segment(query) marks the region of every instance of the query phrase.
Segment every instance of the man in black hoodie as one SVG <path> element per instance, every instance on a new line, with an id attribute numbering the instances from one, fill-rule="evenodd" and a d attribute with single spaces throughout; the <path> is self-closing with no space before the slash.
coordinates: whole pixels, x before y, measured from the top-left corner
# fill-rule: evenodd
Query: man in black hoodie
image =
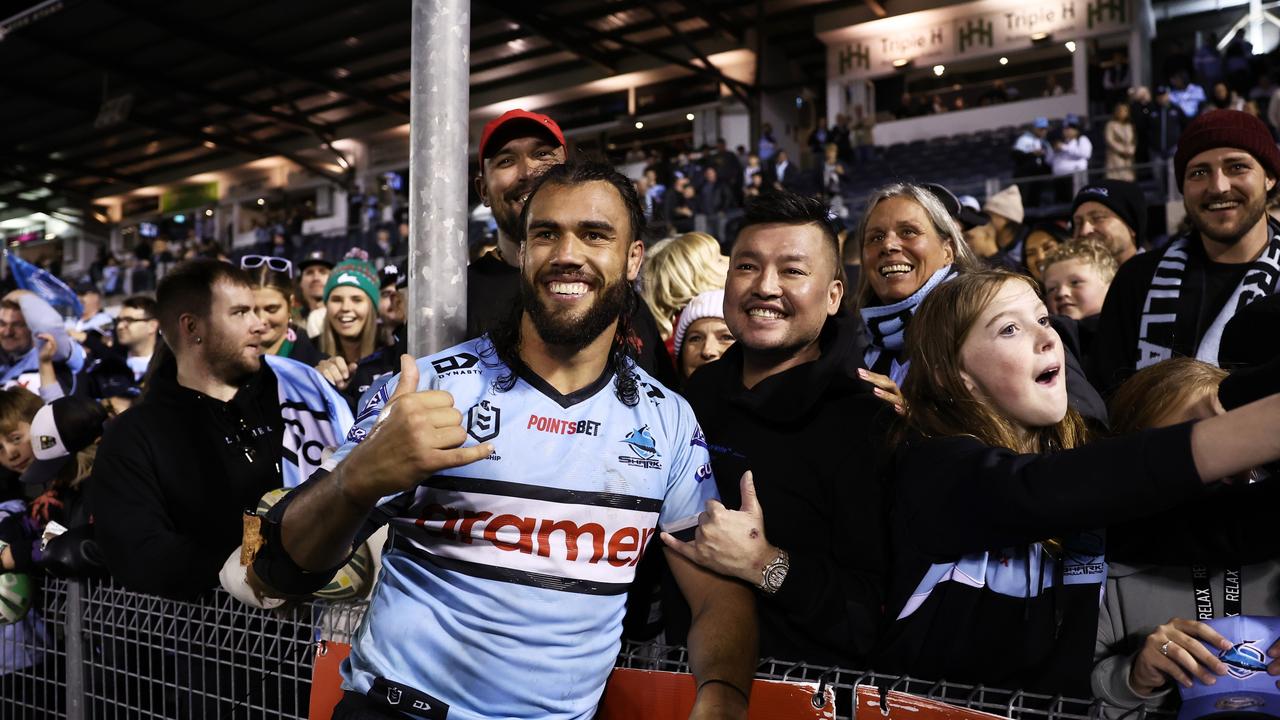
<path id="1" fill-rule="evenodd" d="M 241 269 L 213 260 L 194 260 L 173 268 L 157 289 L 160 329 L 172 354 L 156 368 L 143 401 L 108 425 L 97 454 L 87 498 L 94 517 L 95 532 L 113 578 L 132 590 L 178 599 L 191 599 L 217 586 L 219 568 L 241 541 L 243 511 L 254 506 L 265 492 L 281 486 L 281 452 L 284 428 L 279 405 L 277 377 L 259 357 L 264 324 L 253 313 L 253 292 L 248 278 Z"/>
<path id="2" fill-rule="evenodd" d="M 664 535 L 666 544 L 699 564 L 757 587 L 761 655 L 860 668 L 872 645 L 879 618 L 886 565 L 885 508 L 874 470 L 874 446 L 882 405 L 858 375 L 863 342 L 852 317 L 840 309 L 844 290 L 835 229 L 820 202 L 789 193 L 771 193 L 752 200 L 733 250 L 725 291 L 724 317 L 737 342 L 720 360 L 703 367 L 692 376 L 685 394 L 701 422 L 724 505 L 713 502 L 702 516 L 695 540 L 686 544 Z"/>

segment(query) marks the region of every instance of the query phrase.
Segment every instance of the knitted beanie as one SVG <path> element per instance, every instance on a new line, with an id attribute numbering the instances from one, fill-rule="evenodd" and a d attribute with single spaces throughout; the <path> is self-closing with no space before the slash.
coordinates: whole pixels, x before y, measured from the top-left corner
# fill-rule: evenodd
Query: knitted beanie
<path id="1" fill-rule="evenodd" d="M 983 207 L 984 211 L 989 214 L 994 213 L 1020 224 L 1024 221 L 1025 215 L 1020 191 L 1017 185 L 1012 185 L 990 196 Z"/>
<path id="2" fill-rule="evenodd" d="M 1200 114 L 1188 125 L 1179 138 L 1174 160 L 1176 181 L 1180 193 L 1183 188 L 1185 171 L 1190 161 L 1202 152 L 1219 148 L 1234 148 L 1246 151 L 1254 157 L 1272 177 L 1280 179 L 1280 152 L 1269 130 L 1260 119 L 1242 111 L 1230 110 L 1213 110 Z"/>
<path id="3" fill-rule="evenodd" d="M 324 288 L 324 298 L 326 302 L 334 289 L 343 286 L 357 287 L 368 295 L 372 304 L 376 307 L 380 298 L 380 284 L 377 272 L 369 262 L 355 258 L 349 258 L 340 262 L 334 267 Z"/>
<path id="4" fill-rule="evenodd" d="M 674 339 L 675 358 L 678 364 L 684 339 L 689 327 L 697 320 L 710 317 L 717 318 L 723 318 L 724 292 L 721 288 L 703 292 L 694 297 L 681 313 L 675 330 Z"/>
<path id="5" fill-rule="evenodd" d="M 1071 212 L 1073 217 L 1080 206 L 1087 202 L 1095 202 L 1103 205 L 1113 211 L 1135 234 L 1139 245 L 1145 240 L 1147 215 L 1145 194 L 1137 184 L 1119 180 L 1103 179 L 1091 183 L 1080 190 L 1074 199 Z"/>

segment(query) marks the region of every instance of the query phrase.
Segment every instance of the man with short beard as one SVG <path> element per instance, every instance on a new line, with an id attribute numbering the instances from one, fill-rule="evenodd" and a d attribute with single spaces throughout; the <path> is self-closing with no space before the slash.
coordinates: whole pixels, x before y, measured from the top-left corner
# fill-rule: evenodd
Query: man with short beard
<path id="1" fill-rule="evenodd" d="M 1135 183 L 1120 180 L 1104 179 L 1089 184 L 1079 190 L 1073 200 L 1071 213 L 1073 237 L 1075 241 L 1094 240 L 1106 247 L 1119 266 L 1139 253 L 1139 248 L 1146 242 L 1146 200 L 1142 189 Z"/>
<path id="2" fill-rule="evenodd" d="M 1244 112 L 1217 109 L 1195 118 L 1180 138 L 1173 165 L 1192 231 L 1175 239 L 1165 250 L 1138 255 L 1122 265 L 1110 288 L 1101 315 L 1095 346 L 1094 384 L 1100 388 L 1113 388 L 1135 371 L 1175 356 L 1195 357 L 1216 366 L 1223 329 L 1236 312 L 1258 298 L 1274 294 L 1280 289 L 1280 224 L 1269 220 L 1264 208 L 1280 177 L 1280 153 L 1263 121 Z"/>
<path id="3" fill-rule="evenodd" d="M 254 295 L 249 275 L 228 263 L 201 259 L 174 266 L 159 283 L 155 313 L 169 351 L 154 370 L 144 398 L 108 426 L 96 456 L 87 499 L 95 520 L 95 535 L 114 579 L 133 590 L 176 599 L 191 599 L 217 586 L 219 569 L 241 541 L 243 512 L 269 490 L 298 484 L 319 466 L 322 447 L 335 447 L 353 422 L 348 407 L 314 370 L 288 358 L 261 355 L 261 340 L 266 328 L 254 312 Z"/>
<path id="4" fill-rule="evenodd" d="M 633 363 L 628 311 L 638 300 L 632 286 L 641 266 L 643 209 L 631 181 L 604 164 L 557 165 L 530 186 L 519 229 L 520 290 L 513 314 L 492 333 L 416 361 L 404 355 L 400 374 L 372 392 L 344 446 L 303 487 L 285 497 L 265 518 L 265 544 L 252 569 L 266 586 L 292 595 L 320 588 L 375 525 L 370 516 L 394 528 L 367 616 L 343 669 L 345 693 L 334 720 L 399 717 L 400 698 L 435 709 L 425 717 L 592 718 L 617 653 L 625 598 L 643 553 L 655 549 L 657 529 L 686 534 L 705 503 L 716 496 L 705 444 L 689 405 Z M 753 606 L 745 587 L 668 554 L 673 574 L 695 610 L 689 653 L 698 691 L 692 717 L 746 717 L 747 693 L 756 662 Z"/>
<path id="5" fill-rule="evenodd" d="M 498 326 L 509 314 L 519 294 L 519 218 L 530 189 L 539 176 L 552 167 L 566 162 L 567 150 L 563 134 L 555 121 L 545 115 L 518 109 L 509 111 L 486 125 L 482 133 L 479 148 L 480 174 L 475 180 L 477 191 L 483 203 L 491 208 L 498 228 L 496 250 L 469 264 L 467 294 L 467 337 L 476 337 Z M 634 308 L 633 327 L 639 365 L 663 382 L 674 385 L 677 381 L 672 360 L 667 354 L 655 321 L 644 302 Z"/>

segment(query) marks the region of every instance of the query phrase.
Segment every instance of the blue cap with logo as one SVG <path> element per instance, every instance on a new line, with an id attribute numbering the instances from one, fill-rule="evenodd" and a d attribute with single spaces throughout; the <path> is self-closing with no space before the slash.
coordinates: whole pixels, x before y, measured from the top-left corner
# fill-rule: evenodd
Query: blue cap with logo
<path id="1" fill-rule="evenodd" d="M 1047 129 L 1049 126 L 1049 120 L 1045 117 L 1036 117 L 1033 123 L 1033 127 L 1037 129 Z"/>
<path id="2" fill-rule="evenodd" d="M 1277 678 L 1268 674 L 1266 669 L 1271 659 L 1266 656 L 1267 651 L 1280 636 L 1280 618 L 1241 615 L 1204 621 L 1234 645 L 1224 652 L 1205 644 L 1228 667 L 1228 674 L 1217 678 L 1215 685 L 1205 685 L 1194 679 L 1192 688 L 1180 688 L 1183 703 L 1177 720 L 1248 716 L 1256 718 L 1280 718 L 1280 691 L 1276 685 Z"/>

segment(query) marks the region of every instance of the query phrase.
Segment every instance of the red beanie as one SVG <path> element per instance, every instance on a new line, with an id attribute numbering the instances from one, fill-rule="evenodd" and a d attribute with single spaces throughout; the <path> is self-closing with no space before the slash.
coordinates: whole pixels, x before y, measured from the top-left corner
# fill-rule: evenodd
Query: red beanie
<path id="1" fill-rule="evenodd" d="M 1199 115 L 1188 125 L 1179 138 L 1174 163 L 1178 190 L 1182 191 L 1186 167 L 1195 156 L 1206 151 L 1224 147 L 1244 150 L 1253 156 L 1273 178 L 1280 179 L 1280 152 L 1268 128 L 1260 119 L 1245 112 L 1233 110 L 1212 110 Z"/>

